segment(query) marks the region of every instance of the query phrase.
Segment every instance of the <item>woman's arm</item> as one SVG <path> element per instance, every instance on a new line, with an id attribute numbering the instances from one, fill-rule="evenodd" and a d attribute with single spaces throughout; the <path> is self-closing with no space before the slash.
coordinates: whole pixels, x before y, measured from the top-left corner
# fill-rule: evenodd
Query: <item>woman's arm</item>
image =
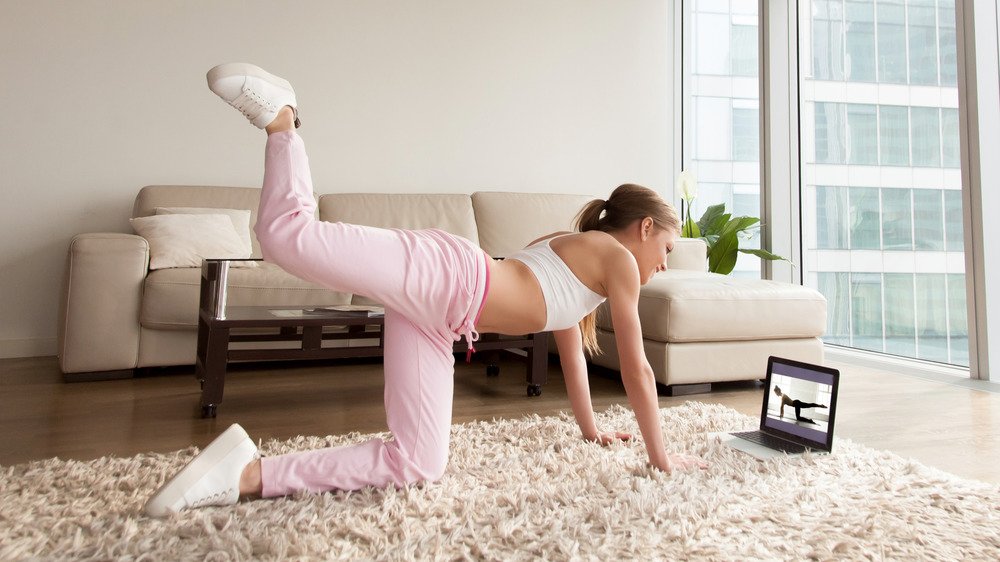
<path id="1" fill-rule="evenodd" d="M 644 353 L 641 328 L 638 312 L 638 303 L 640 280 L 638 269 L 632 255 L 626 254 L 626 259 L 618 259 L 608 265 L 609 274 L 606 282 L 623 382 L 642 435 L 650 462 L 655 467 L 668 472 L 675 468 L 708 467 L 704 461 L 685 455 L 667 454 L 660 422 L 659 407 L 654 374 Z"/>
<path id="2" fill-rule="evenodd" d="M 601 432 L 597 427 L 592 404 L 588 376 L 588 371 L 582 341 L 582 337 L 579 325 L 570 328 L 553 332 L 559 352 L 560 361 L 573 413 L 581 430 L 584 439 L 598 442 L 604 446 L 619 440 L 628 440 L 632 438 L 630 434 L 622 432 Z"/>
<path id="3" fill-rule="evenodd" d="M 569 398 L 573 412 L 584 438 L 588 440 L 596 440 L 598 436 L 598 430 L 595 421 L 587 375 L 587 369 L 582 342 L 582 338 L 579 326 L 553 332 L 559 354 L 560 362 Z"/>

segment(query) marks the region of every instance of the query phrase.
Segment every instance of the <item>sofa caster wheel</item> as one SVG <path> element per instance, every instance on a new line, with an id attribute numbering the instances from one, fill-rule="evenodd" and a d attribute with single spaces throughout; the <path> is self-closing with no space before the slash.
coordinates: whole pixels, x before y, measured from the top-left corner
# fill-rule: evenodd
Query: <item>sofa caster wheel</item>
<path id="1" fill-rule="evenodd" d="M 206 405 L 202 405 L 201 410 L 201 418 L 217 418 L 217 404 L 208 404 Z"/>
<path id="2" fill-rule="evenodd" d="M 500 369 L 499 365 L 493 364 L 489 364 L 486 368 L 486 373 L 488 377 L 497 377 L 500 373 Z"/>
<path id="3" fill-rule="evenodd" d="M 527 395 L 530 397 L 537 396 L 541 396 L 541 386 L 534 384 L 529 384 L 527 387 Z"/>

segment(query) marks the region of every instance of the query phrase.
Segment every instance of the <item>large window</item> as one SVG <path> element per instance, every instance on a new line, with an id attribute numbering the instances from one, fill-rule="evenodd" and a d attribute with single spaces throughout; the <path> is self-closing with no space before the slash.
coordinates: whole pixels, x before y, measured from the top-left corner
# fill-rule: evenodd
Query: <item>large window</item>
<path id="1" fill-rule="evenodd" d="M 692 216 L 696 219 L 711 205 L 725 203 L 727 212 L 760 217 L 760 114 L 758 72 L 759 62 L 757 0 L 685 0 L 683 6 L 684 29 L 683 94 L 684 117 L 683 168 L 696 172 L 699 182 L 698 195 L 692 207 Z M 760 259 L 750 255 L 740 254 L 733 276 L 760 277 Z M 759 237 L 740 243 L 744 247 L 759 247 Z"/>
<path id="2" fill-rule="evenodd" d="M 798 0 L 798 122 L 803 281 L 823 293 L 829 302 L 825 342 L 866 350 L 968 366 L 958 109 L 955 0 Z M 758 63 L 757 0 L 685 0 L 683 4 L 684 48 L 684 168 L 697 171 L 701 189 L 692 214 L 699 216 L 707 206 L 722 202 L 737 213 L 756 214 L 760 206 Z M 758 276 L 759 261 L 743 256 L 736 274 Z"/>
<path id="3" fill-rule="evenodd" d="M 968 366 L 961 184 L 956 78 L 955 0 L 812 0 L 799 2 L 799 47 L 800 137 L 804 280 L 828 298 L 828 322 L 825 341 L 854 348 Z"/>

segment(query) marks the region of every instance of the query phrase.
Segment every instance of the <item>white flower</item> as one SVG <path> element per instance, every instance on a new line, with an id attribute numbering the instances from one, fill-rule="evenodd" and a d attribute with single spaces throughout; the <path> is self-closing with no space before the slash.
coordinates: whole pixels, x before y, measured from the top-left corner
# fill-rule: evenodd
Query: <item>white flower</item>
<path id="1" fill-rule="evenodd" d="M 678 175 L 675 186 L 675 195 L 689 204 L 697 197 L 697 179 L 694 173 L 689 170 L 684 170 Z"/>

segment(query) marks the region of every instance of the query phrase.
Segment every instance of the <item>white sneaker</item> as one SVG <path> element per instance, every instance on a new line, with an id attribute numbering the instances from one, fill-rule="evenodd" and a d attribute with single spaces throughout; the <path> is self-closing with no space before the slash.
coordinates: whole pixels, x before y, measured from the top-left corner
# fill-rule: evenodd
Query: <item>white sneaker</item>
<path id="1" fill-rule="evenodd" d="M 179 472 L 157 491 L 145 506 L 145 512 L 152 517 L 165 517 L 168 513 L 196 507 L 231 505 L 236 504 L 239 498 L 239 482 L 243 471 L 248 464 L 259 457 L 257 448 L 241 426 L 233 424 L 202 451 Z"/>
<path id="2" fill-rule="evenodd" d="M 263 129 L 274 120 L 280 110 L 285 106 L 291 106 L 294 111 L 297 106 L 295 94 L 289 82 L 279 77 L 273 75 L 254 65 L 243 63 L 229 63 L 216 66 L 207 73 L 208 87 L 230 105 L 238 110 L 257 127 Z M 299 126 L 296 109 L 296 127 Z"/>

